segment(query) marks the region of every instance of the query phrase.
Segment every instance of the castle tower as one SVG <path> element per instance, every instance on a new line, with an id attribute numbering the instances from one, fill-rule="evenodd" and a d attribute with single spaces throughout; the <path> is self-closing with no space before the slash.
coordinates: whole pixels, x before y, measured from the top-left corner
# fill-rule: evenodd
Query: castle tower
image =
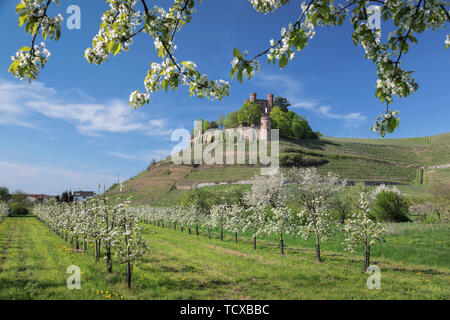
<path id="1" fill-rule="evenodd" d="M 268 94 L 267 97 L 268 105 L 269 111 L 270 109 L 269 113 L 271 112 L 273 105 L 273 99 L 274 95 L 272 94 Z"/>
<path id="2" fill-rule="evenodd" d="M 268 138 L 269 133 L 271 129 L 271 121 L 269 116 L 268 115 L 264 115 L 261 117 L 260 138 L 262 140 L 267 140 Z"/>
<path id="3" fill-rule="evenodd" d="M 270 130 L 271 128 L 271 120 L 269 116 L 265 116 L 265 115 L 261 117 L 261 129 L 265 129 Z"/>
<path id="4" fill-rule="evenodd" d="M 270 114 L 273 108 L 274 96 L 273 94 L 267 94 L 267 100 L 263 99 L 257 99 L 257 95 L 255 92 L 251 92 L 253 93 L 250 93 L 250 100 L 247 99 L 243 102 L 248 102 L 248 101 L 256 103 L 260 106 L 261 112 L 261 121 L 260 125 L 261 133 L 260 137 L 263 139 L 267 140 L 267 137 L 271 129 L 271 123 Z"/>

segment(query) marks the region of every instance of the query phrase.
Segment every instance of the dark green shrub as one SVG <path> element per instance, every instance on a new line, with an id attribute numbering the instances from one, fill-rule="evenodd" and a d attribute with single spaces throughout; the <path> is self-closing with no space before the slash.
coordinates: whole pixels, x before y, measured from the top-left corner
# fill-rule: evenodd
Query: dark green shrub
<path id="1" fill-rule="evenodd" d="M 308 167 L 324 165 L 324 164 L 328 163 L 328 160 L 321 158 L 317 158 L 313 157 L 303 156 L 299 154 L 284 154 L 280 156 L 280 166 L 283 167 Z"/>
<path id="2" fill-rule="evenodd" d="M 373 217 L 378 221 L 395 222 L 405 222 L 412 221 L 406 216 L 409 212 L 408 204 L 404 198 L 400 195 L 394 192 L 386 191 L 382 191 L 375 198 L 373 207 L 372 212 Z"/>
<path id="3" fill-rule="evenodd" d="M 24 205 L 18 202 L 15 202 L 10 204 L 10 209 L 12 210 L 12 214 L 15 215 L 25 215 L 29 214 L 28 208 Z"/>

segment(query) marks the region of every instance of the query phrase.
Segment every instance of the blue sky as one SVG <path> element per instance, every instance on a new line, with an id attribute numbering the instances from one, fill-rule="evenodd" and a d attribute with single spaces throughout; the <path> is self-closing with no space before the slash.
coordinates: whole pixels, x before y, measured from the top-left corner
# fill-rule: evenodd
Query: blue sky
<path id="1" fill-rule="evenodd" d="M 220 102 L 189 97 L 186 89 L 152 94 L 150 105 L 135 111 L 128 106 L 129 93 L 137 89 L 143 90 L 143 81 L 150 63 L 157 60 L 151 39 L 144 34 L 137 37 L 129 52 L 119 55 L 100 66 L 88 64 L 82 56 L 97 31 L 102 12 L 107 8 L 106 1 L 61 1 L 61 6 L 54 8 L 49 14 L 61 13 L 67 19 L 66 8 L 73 3 L 81 7 L 81 30 L 68 30 L 64 24 L 59 42 L 47 41 L 47 46 L 53 55 L 37 81 L 31 85 L 15 79 L 7 72 L 11 56 L 21 47 L 29 44 L 31 40 L 17 24 L 14 8 L 17 1 L 0 1 L 0 36 L 2 43 L 0 54 L 0 186 L 5 184 L 10 190 L 21 189 L 30 193 L 45 193 L 56 194 L 68 189 L 83 189 L 96 190 L 97 183 L 109 185 L 116 181 L 118 172 L 121 179 L 131 177 L 143 170 L 153 157 L 158 160 L 167 155 L 176 143 L 170 141 L 170 132 L 177 128 L 192 129 L 194 119 L 201 118 L 213 120 L 240 107 L 250 92 L 257 92 L 258 97 L 265 97 L 267 93 L 287 97 L 293 105 L 291 109 L 306 117 L 313 129 L 335 137 L 364 137 L 377 138 L 376 134 L 369 131 L 371 124 L 384 107 L 374 96 L 376 67 L 364 58 L 363 48 L 353 46 L 349 22 L 341 28 L 318 28 L 316 36 L 302 52 L 283 70 L 262 60 L 260 73 L 253 79 L 240 84 L 234 79 L 231 83 L 231 95 Z M 212 78 L 228 80 L 233 47 L 249 51 L 251 55 L 264 50 L 271 38 L 277 39 L 281 28 L 296 19 L 300 2 L 296 1 L 272 14 L 266 15 L 255 12 L 247 0 L 207 0 L 200 4 L 191 23 L 181 31 L 176 39 L 178 60 L 195 60 L 201 72 Z M 412 70 L 421 88 L 408 99 L 397 100 L 393 107 L 400 110 L 400 127 L 391 137 L 411 137 L 431 135 L 448 132 L 450 127 L 449 51 L 444 48 L 445 31 L 437 31 L 418 36 L 419 41 L 404 58 L 404 67 Z"/>

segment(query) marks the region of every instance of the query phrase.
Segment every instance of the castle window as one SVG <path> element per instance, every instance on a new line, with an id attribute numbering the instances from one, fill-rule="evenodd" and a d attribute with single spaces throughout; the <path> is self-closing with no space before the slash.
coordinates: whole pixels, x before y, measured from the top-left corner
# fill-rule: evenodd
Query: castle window
<path id="1" fill-rule="evenodd" d="M 265 113 L 267 113 L 267 108 L 265 108 Z"/>

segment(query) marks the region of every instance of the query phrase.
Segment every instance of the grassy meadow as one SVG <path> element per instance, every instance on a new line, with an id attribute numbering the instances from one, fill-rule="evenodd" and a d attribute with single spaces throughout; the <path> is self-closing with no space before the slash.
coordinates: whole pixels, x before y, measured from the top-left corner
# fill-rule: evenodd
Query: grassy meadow
<path id="1" fill-rule="evenodd" d="M 146 224 L 142 224 L 149 247 L 140 265 L 134 268 L 132 289 L 127 289 L 125 281 L 125 267 L 115 263 L 111 274 L 106 273 L 105 261 L 95 262 L 93 248 L 89 245 L 87 253 L 75 250 L 34 217 L 8 217 L 0 226 L 0 299 L 92 299 L 111 300 L 144 299 L 450 299 L 450 271 L 448 230 L 446 226 L 436 226 L 400 224 L 390 226 L 387 242 L 373 248 L 372 264 L 377 264 L 381 269 L 381 290 L 369 290 L 366 286 L 368 275 L 362 272 L 362 256 L 343 253 L 339 237 L 323 245 L 323 263 L 316 263 L 312 243 L 308 241 L 288 239 L 285 257 L 280 255 L 276 240 L 268 238 L 258 241 L 258 250 L 253 250 L 249 239 L 243 236 L 236 245 L 231 235 L 225 235 L 225 241 L 220 241 L 216 234 L 210 241 L 205 234 L 196 235 Z M 66 288 L 67 268 L 70 264 L 81 267 L 81 290 L 70 290 Z"/>

